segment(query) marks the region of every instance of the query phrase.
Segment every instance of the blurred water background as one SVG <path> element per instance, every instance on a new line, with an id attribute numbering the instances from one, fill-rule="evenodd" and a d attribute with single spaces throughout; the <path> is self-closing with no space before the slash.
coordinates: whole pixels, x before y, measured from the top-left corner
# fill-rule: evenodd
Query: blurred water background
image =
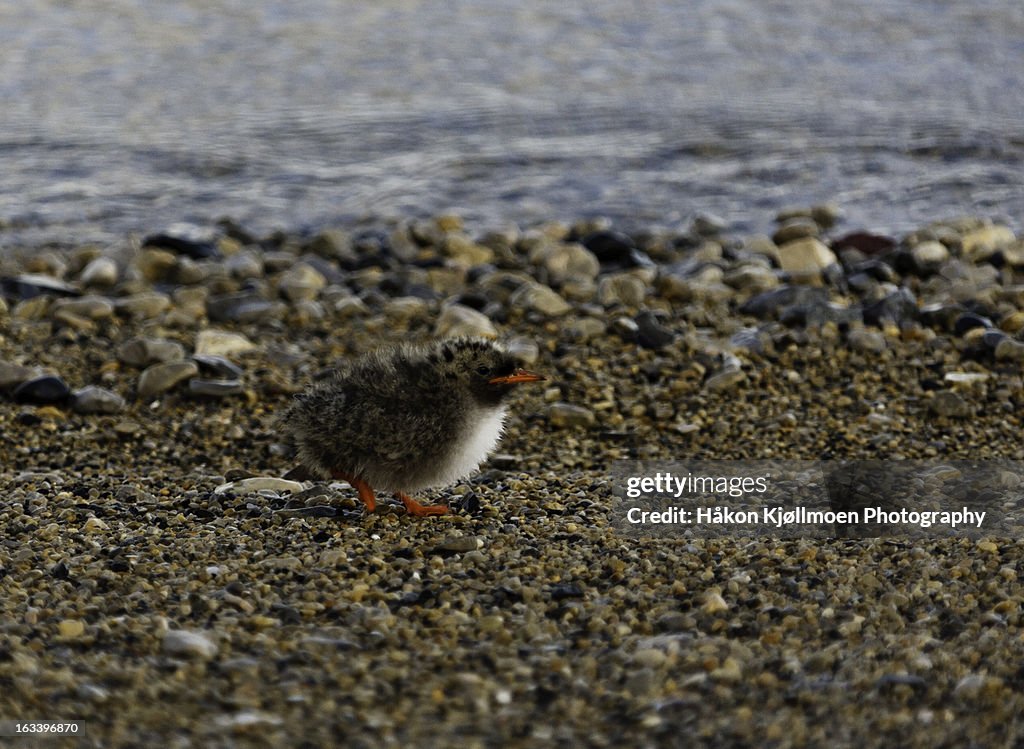
<path id="1" fill-rule="evenodd" d="M 891 0 L 798 2 L 794 0 L 524 2 L 457 0 L 453 2 L 200 0 L 25 0 L 0 5 L 0 249 L 37 244 L 117 241 L 183 220 L 203 224 L 228 215 L 253 231 L 312 229 L 361 219 L 457 212 L 479 229 L 605 214 L 621 226 L 681 226 L 698 213 L 718 215 L 735 231 L 764 231 L 778 208 L 828 201 L 841 206 L 848 226 L 897 232 L 961 213 L 1003 218 L 1019 229 L 1024 203 L 1024 6 L 1019 0 Z"/>

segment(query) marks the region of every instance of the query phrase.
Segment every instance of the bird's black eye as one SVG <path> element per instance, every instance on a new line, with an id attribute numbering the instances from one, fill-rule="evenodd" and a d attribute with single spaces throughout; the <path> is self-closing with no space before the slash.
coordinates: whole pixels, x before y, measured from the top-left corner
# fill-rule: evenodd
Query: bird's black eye
<path id="1" fill-rule="evenodd" d="M 476 368 L 475 372 L 481 376 L 489 376 L 491 373 L 491 368 L 486 365 L 480 365 Z"/>

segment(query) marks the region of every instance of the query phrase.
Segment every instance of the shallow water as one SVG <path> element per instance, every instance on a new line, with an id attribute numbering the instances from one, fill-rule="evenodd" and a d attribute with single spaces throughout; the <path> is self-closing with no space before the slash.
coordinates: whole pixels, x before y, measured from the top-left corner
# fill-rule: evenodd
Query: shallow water
<path id="1" fill-rule="evenodd" d="M 580 9 L 539 2 L 368 3 L 319 0 L 288 5 L 236 0 L 154 2 L 29 0 L 0 7 L 0 225 L 0 248 L 47 241 L 115 241 L 183 220 L 204 224 L 226 215 L 257 231 L 308 228 L 366 217 L 422 215 L 455 209 L 476 226 L 606 214 L 621 224 L 681 225 L 699 211 L 720 216 L 735 230 L 765 230 L 779 207 L 829 201 L 841 205 L 848 225 L 901 232 L 933 219 L 968 213 L 1004 218 L 1019 229 L 1024 201 L 1024 5 L 1018 2 L 787 2 L 783 0 L 628 4 L 597 0 Z"/>

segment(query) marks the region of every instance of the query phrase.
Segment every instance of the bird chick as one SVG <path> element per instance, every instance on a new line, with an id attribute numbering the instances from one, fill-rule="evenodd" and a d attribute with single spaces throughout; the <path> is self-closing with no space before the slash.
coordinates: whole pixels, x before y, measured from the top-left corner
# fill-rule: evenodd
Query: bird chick
<path id="1" fill-rule="evenodd" d="M 379 349 L 345 364 L 325 379 L 298 395 L 280 419 L 281 428 L 292 438 L 301 464 L 312 473 L 349 482 L 371 513 L 376 507 L 374 489 L 394 492 L 410 513 L 419 516 L 445 514 L 448 507 L 419 505 L 409 493 L 452 483 L 474 471 L 495 447 L 502 433 L 506 414 L 505 400 L 518 384 L 544 380 L 542 376 L 519 368 L 514 357 L 489 340 L 462 338 L 417 345 L 406 344 Z"/>

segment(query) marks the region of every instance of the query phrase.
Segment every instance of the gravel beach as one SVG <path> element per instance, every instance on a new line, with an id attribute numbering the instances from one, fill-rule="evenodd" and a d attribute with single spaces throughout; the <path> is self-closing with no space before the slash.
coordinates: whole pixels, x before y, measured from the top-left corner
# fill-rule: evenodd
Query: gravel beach
<path id="1" fill-rule="evenodd" d="M 968 216 L 892 237 L 846 227 L 836 206 L 789 210 L 776 217 L 774 236 L 734 236 L 713 216 L 700 217 L 684 232 L 623 233 L 601 220 L 469 233 L 456 215 L 389 225 L 343 227 L 311 236 L 253 236 L 230 220 L 211 227 L 176 228 L 118 246 L 6 251 L 0 270 L 0 718 L 85 721 L 81 739 L 4 739 L 16 746 L 188 747 L 671 746 L 1015 746 L 1024 740 L 1024 639 L 1021 628 L 1020 538 L 901 540 L 897 539 L 626 538 L 611 525 L 612 461 L 730 458 L 1024 459 L 1021 429 L 1024 347 L 1024 242 L 1006 227 Z M 499 451 L 467 482 L 419 498 L 458 508 L 447 516 L 416 520 L 387 497 L 377 514 L 367 516 L 351 487 L 286 478 L 295 463 L 273 427 L 287 400 L 337 360 L 387 343 L 436 335 L 496 335 L 550 382 L 516 395 Z"/>

